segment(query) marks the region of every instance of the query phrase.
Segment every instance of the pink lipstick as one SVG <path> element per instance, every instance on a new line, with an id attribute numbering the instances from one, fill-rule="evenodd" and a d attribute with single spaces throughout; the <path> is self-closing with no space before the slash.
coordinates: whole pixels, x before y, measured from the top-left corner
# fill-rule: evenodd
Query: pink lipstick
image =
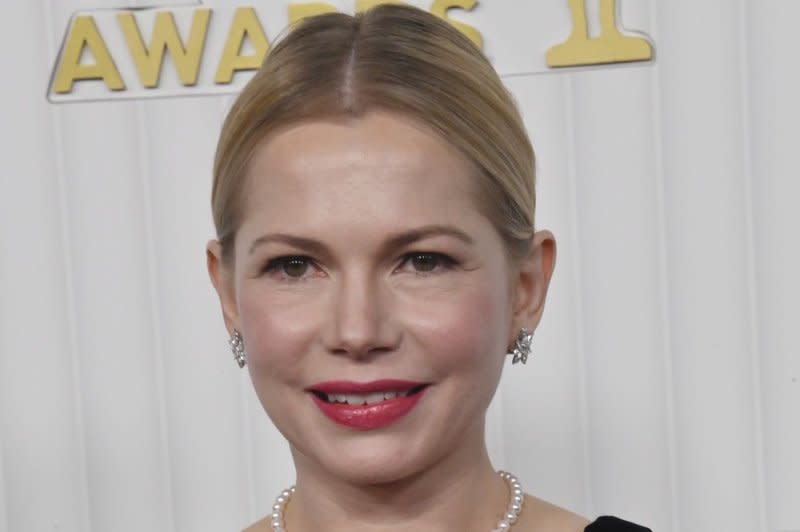
<path id="1" fill-rule="evenodd" d="M 346 427 L 358 430 L 372 430 L 388 426 L 398 421 L 410 413 L 425 393 L 428 383 L 391 379 L 385 379 L 364 383 L 345 381 L 328 381 L 315 384 L 307 389 L 312 399 L 319 409 L 331 420 Z"/>

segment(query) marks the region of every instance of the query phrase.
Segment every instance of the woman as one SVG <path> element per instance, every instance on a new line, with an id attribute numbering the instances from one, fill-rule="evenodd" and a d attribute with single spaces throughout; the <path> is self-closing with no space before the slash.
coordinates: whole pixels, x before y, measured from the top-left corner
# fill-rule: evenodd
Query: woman
<path id="1" fill-rule="evenodd" d="M 262 406 L 289 443 L 297 475 L 296 486 L 278 496 L 272 514 L 247 530 L 253 531 L 420 530 L 507 531 L 645 530 L 610 518 L 590 524 L 581 517 L 524 493 L 514 476 L 495 472 L 485 446 L 484 418 L 509 350 L 515 360 L 526 361 L 532 332 L 540 321 L 555 258 L 555 241 L 550 231 L 534 231 L 534 154 L 517 109 L 492 67 L 466 37 L 434 16 L 410 7 L 382 6 L 355 17 L 339 14 L 308 18 L 276 46 L 234 104 L 224 124 L 216 156 L 212 204 L 218 239 L 208 243 L 209 274 L 219 295 L 235 358 L 248 368 Z"/>

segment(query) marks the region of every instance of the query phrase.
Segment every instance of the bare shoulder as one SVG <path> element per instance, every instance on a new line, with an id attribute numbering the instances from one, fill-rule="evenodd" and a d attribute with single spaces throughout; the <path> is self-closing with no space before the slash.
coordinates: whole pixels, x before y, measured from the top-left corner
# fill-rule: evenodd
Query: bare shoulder
<path id="1" fill-rule="evenodd" d="M 513 528 L 521 532 L 582 532 L 590 523 L 586 518 L 534 496 L 526 494 L 522 512 L 518 521 Z"/>
<path id="2" fill-rule="evenodd" d="M 272 528 L 268 517 L 266 517 L 254 523 L 242 532 L 271 532 Z"/>

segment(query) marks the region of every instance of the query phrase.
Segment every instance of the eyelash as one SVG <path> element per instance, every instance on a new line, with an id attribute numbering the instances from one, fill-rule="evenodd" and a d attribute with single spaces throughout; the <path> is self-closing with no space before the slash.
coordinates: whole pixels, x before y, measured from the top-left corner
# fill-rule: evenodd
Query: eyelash
<path id="1" fill-rule="evenodd" d="M 444 254 L 435 252 L 412 252 L 402 256 L 401 267 L 414 258 L 419 257 L 432 257 L 437 260 L 438 271 L 425 272 L 416 270 L 416 274 L 421 277 L 426 277 L 438 274 L 453 269 L 458 263 L 452 258 Z M 313 260 L 309 256 L 295 255 L 277 257 L 268 261 L 261 271 L 262 276 L 263 274 L 281 273 L 280 270 L 293 261 L 302 261 L 306 263 L 310 266 L 313 265 Z M 294 277 L 287 275 L 282 275 L 280 280 L 292 283 L 305 281 L 306 277 Z"/>

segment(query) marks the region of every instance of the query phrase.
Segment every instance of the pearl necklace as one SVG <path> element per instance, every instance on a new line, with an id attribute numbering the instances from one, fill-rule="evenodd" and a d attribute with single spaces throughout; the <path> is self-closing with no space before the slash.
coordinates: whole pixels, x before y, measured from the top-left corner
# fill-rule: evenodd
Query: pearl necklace
<path id="1" fill-rule="evenodd" d="M 506 532 L 510 530 L 513 524 L 517 521 L 522 509 L 524 498 L 524 493 L 518 479 L 511 473 L 500 471 L 499 474 L 508 484 L 511 495 L 509 503 L 505 513 L 492 532 Z M 284 508 L 287 503 L 296 490 L 295 485 L 290 488 L 285 490 L 276 498 L 270 518 L 273 532 L 287 532 L 284 526 Z"/>

